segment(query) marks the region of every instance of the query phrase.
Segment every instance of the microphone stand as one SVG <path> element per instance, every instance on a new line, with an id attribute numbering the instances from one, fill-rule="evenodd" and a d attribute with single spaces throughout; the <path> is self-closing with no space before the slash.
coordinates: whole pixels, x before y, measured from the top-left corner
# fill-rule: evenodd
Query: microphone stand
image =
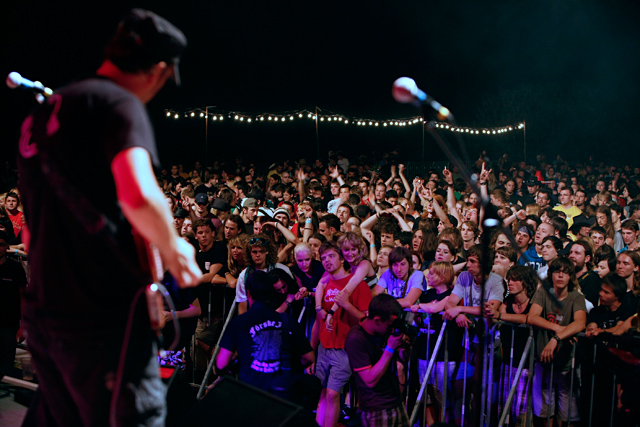
<path id="1" fill-rule="evenodd" d="M 457 167 L 464 180 L 471 186 L 472 190 L 478 197 L 484 212 L 482 218 L 482 237 L 481 241 L 482 253 L 481 267 L 482 275 L 481 283 L 478 283 L 480 290 L 480 306 L 481 316 L 484 320 L 484 332 L 480 338 L 479 348 L 483 353 L 483 361 L 486 356 L 487 347 L 493 352 L 493 342 L 489 348 L 490 330 L 490 325 L 484 314 L 485 283 L 490 271 L 490 238 L 495 230 L 499 230 L 507 235 L 515 247 L 515 242 L 511 230 L 503 225 L 496 208 L 490 203 L 490 199 L 483 196 L 477 184 L 477 179 L 470 172 L 466 164 L 470 164 L 465 145 L 459 134 L 455 136 L 466 163 L 462 162 L 452 149 L 449 143 L 440 136 L 436 129 L 434 121 L 429 121 L 426 126 L 427 130 L 453 165 Z M 486 381 L 492 377 L 484 371 L 484 365 L 480 381 L 475 384 L 475 396 L 474 401 L 478 402 L 478 397 L 485 396 Z M 556 294 L 550 291 L 550 285 L 543 280 L 543 286 L 556 306 L 562 307 L 561 302 L 557 300 Z M 485 414 L 482 409 L 478 415 L 478 426 L 482 426 L 484 422 Z M 449 124 L 456 126 L 453 116 L 449 115 Z M 423 105 L 420 103 L 420 110 L 424 121 L 425 115 Z M 474 363 L 477 370 L 480 366 L 477 358 Z M 487 402 L 480 402 L 481 406 Z M 491 403 L 487 404 L 490 408 Z"/>

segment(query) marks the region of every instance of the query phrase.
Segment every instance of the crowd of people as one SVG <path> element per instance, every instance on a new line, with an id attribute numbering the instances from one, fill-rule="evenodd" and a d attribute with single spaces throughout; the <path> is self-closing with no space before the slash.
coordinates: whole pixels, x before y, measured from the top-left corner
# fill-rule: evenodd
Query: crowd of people
<path id="1" fill-rule="evenodd" d="M 329 154 L 328 161 L 275 163 L 264 171 L 239 159 L 232 166 L 219 161 L 207 168 L 197 162 L 191 171 L 176 164 L 156 176 L 171 210 L 177 233 L 194 246 L 203 276 L 197 289 L 177 291 L 175 311 L 186 338 L 181 341 L 194 382 L 202 381 L 228 312 L 236 304 L 239 312 L 222 335 L 216 366 L 219 376 L 231 371 L 248 383 L 316 410 L 316 421 L 322 426 L 335 426 L 339 421 L 347 387 L 353 375 L 365 425 L 378 425 L 382 416 L 408 422 L 402 396 L 423 380 L 435 341 L 426 342 L 447 321 L 447 367 L 442 345 L 428 386 L 426 420 L 429 425 L 439 421 L 462 422 L 463 406 L 480 400 L 470 385 L 463 396 L 461 381 L 479 381 L 479 370 L 473 368 L 483 356 L 477 342 L 484 321 L 500 323 L 500 342 L 492 351 L 502 362 L 496 379 L 497 407 L 501 410 L 512 387 L 518 387 L 510 412 L 512 423 L 522 423 L 531 398 L 535 417 L 576 423 L 589 417 L 588 397 L 592 390 L 591 373 L 595 373 L 593 416 L 607 425 L 612 409 L 619 423 L 637 423 L 638 366 L 638 349 L 622 340 L 615 355 L 606 350 L 607 344 L 635 330 L 640 299 L 640 197 L 640 170 L 540 158 L 532 165 L 511 162 L 505 155 L 491 165 L 484 153 L 474 165 L 480 197 L 455 169 L 432 170 L 409 181 L 394 152 L 375 163 L 363 158 L 353 164 L 340 152 Z M 16 188 L 2 196 L 5 242 L 19 252 L 22 220 Z M 516 384 L 511 384 L 530 332 L 513 324 L 534 326 L 534 384 L 527 384 L 527 368 Z M 422 314 L 415 319 L 421 333 L 414 339 L 388 334 L 403 308 Z M 499 218 L 504 227 L 483 227 L 486 218 Z M 407 360 L 417 359 L 417 375 L 414 379 Z M 164 319 L 171 324 L 174 315 L 167 308 Z M 612 401 L 614 380 L 618 388 Z"/>

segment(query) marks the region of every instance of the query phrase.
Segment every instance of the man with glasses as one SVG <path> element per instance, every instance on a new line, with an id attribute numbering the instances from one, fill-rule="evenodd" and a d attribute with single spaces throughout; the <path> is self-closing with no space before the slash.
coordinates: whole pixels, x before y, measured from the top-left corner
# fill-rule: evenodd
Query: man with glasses
<path id="1" fill-rule="evenodd" d="M 277 249 L 274 243 L 266 234 L 260 233 L 251 237 L 245 249 L 245 259 L 248 259 L 249 264 L 239 275 L 236 288 L 236 301 L 238 304 L 238 311 L 240 315 L 247 311 L 247 300 L 245 284 L 247 275 L 255 271 L 263 271 L 268 272 L 276 268 L 282 269 L 288 274 L 293 277 L 288 267 L 282 264 L 277 262 Z"/>

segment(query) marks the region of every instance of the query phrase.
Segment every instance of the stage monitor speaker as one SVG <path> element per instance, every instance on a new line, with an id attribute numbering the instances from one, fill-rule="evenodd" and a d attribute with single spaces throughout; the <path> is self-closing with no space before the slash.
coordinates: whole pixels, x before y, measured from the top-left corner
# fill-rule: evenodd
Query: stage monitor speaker
<path id="1" fill-rule="evenodd" d="M 294 403 L 281 399 L 256 388 L 228 377 L 225 377 L 198 403 L 182 422 L 181 426 L 228 426 L 241 427 L 245 426 L 278 427 L 317 427 L 313 413 Z"/>

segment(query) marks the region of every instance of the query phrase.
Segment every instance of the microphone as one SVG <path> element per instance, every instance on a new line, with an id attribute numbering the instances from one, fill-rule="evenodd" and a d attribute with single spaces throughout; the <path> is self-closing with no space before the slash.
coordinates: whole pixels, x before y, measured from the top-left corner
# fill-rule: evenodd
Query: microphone
<path id="1" fill-rule="evenodd" d="M 19 73 L 15 72 L 11 72 L 7 77 L 6 82 L 7 86 L 12 89 L 20 88 L 26 90 L 30 90 L 43 95 L 47 97 L 53 94 L 53 90 L 49 88 L 44 86 L 41 82 L 37 81 L 31 81 L 22 77 Z"/>
<path id="2" fill-rule="evenodd" d="M 428 105 L 438 113 L 438 118 L 441 120 L 452 120 L 453 116 L 449 110 L 423 91 L 419 89 L 416 83 L 413 79 L 406 77 L 400 77 L 394 83 L 392 89 L 392 94 L 395 100 L 400 103 L 412 103 L 417 106 L 424 105 Z"/>

